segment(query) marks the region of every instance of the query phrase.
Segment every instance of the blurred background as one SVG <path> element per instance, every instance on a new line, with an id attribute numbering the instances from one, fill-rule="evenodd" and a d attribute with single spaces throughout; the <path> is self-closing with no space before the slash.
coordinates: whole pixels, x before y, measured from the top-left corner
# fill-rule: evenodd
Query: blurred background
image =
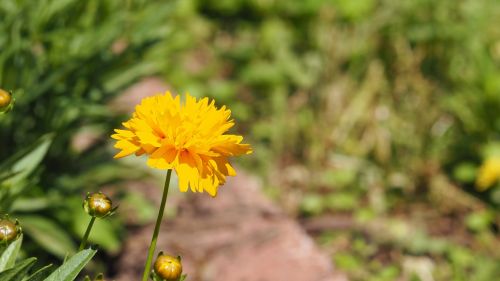
<path id="1" fill-rule="evenodd" d="M 500 261 L 500 2 L 493 0 L 305 0 L 289 1 L 267 0 L 86 0 L 1 0 L 0 5 L 0 88 L 12 91 L 16 101 L 12 111 L 0 116 L 0 213 L 8 212 L 21 221 L 26 235 L 25 255 L 39 255 L 44 262 L 57 262 L 76 247 L 88 220 L 81 210 L 81 198 L 87 191 L 108 190 L 120 205 L 119 215 L 99 222 L 91 239 L 103 249 L 93 267 L 113 277 L 129 232 L 150 224 L 157 212 L 141 188 L 117 188 L 131 181 L 147 181 L 158 177 L 137 160 L 115 161 L 110 135 L 130 113 L 135 101 L 124 107 L 124 91 L 139 82 L 156 83 L 176 93 L 189 92 L 197 97 L 208 96 L 231 109 L 238 127 L 234 130 L 254 146 L 254 155 L 237 160 L 238 169 L 257 176 L 264 194 L 313 237 L 332 265 L 351 280 L 499 280 Z"/>

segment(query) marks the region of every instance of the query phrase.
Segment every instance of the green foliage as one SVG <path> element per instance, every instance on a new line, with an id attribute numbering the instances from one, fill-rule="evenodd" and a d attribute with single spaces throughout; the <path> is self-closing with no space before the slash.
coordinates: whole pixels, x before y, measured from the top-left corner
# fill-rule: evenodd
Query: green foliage
<path id="1" fill-rule="evenodd" d="M 33 249 L 33 242 L 42 247 L 51 255 L 61 258 L 75 251 L 74 237 L 81 235 L 79 227 L 66 228 L 65 225 L 85 225 L 86 221 L 71 204 L 80 199 L 86 191 L 93 191 L 104 184 L 142 176 L 143 172 L 125 173 L 123 167 L 106 163 L 112 158 L 103 144 L 116 124 L 116 112 L 109 110 L 108 104 L 117 93 L 140 77 L 157 72 L 165 64 L 164 60 L 151 59 L 149 54 L 154 44 L 169 37 L 168 20 L 174 4 L 165 4 L 161 1 L 151 1 L 145 6 L 141 0 L 126 1 L 116 0 L 99 1 L 59 0 L 29 1 L 6 0 L 0 2 L 0 50 L 0 88 L 11 90 L 16 101 L 14 109 L 0 116 L 0 210 L 23 218 L 29 248 Z M 115 252 L 119 245 L 119 225 L 103 223 L 108 235 L 91 237 L 93 242 L 101 243 L 105 249 Z M 90 146 L 82 148 L 75 147 L 74 142 L 78 133 L 88 129 L 95 133 L 95 141 Z"/>
<path id="2" fill-rule="evenodd" d="M 51 264 L 41 268 L 28 277 L 28 279 L 26 280 L 33 281 L 44 281 L 50 273 L 50 268 L 51 270 L 52 266 Z"/>
<path id="3" fill-rule="evenodd" d="M 12 268 L 0 272 L 0 280 L 11 281 L 22 281 L 25 276 L 28 276 L 28 272 L 35 263 L 36 262 L 36 258 L 28 258 L 18 263 Z"/>
<path id="4" fill-rule="evenodd" d="M 68 254 L 73 254 L 75 251 L 75 244 L 65 229 L 50 219 L 37 215 L 24 215 L 17 217 L 22 223 L 24 233 L 29 236 L 47 251 L 63 259 Z"/>
<path id="5" fill-rule="evenodd" d="M 75 280 L 79 273 L 92 258 L 95 254 L 97 250 L 87 249 L 76 254 L 67 260 L 62 266 L 55 270 L 52 274 L 47 277 L 44 281 L 70 281 Z"/>
<path id="6" fill-rule="evenodd" d="M 28 258 L 16 263 L 22 242 L 22 237 L 13 242 L 5 249 L 3 251 L 0 257 L 0 280 L 5 281 L 74 281 L 78 275 L 92 258 L 97 251 L 92 249 L 86 249 L 77 253 L 62 264 L 62 265 L 51 272 L 52 265 L 49 265 L 42 267 L 30 274 L 30 271 L 35 264 L 37 260 L 36 258 Z"/>
<path id="7" fill-rule="evenodd" d="M 2 254 L 0 257 L 0 272 L 4 271 L 13 267 L 17 257 L 23 240 L 22 236 L 10 244 L 7 248 L 3 250 Z"/>

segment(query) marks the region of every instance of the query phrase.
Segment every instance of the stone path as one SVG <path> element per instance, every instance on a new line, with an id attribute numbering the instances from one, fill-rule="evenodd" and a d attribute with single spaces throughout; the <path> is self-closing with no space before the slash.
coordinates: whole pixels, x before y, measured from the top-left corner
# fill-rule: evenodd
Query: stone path
<path id="1" fill-rule="evenodd" d="M 321 252 L 314 242 L 295 221 L 289 218 L 266 198 L 261 193 L 258 182 L 253 178 L 242 174 L 230 180 L 221 189 L 217 198 L 212 198 L 205 194 L 190 194 L 179 202 L 179 211 L 175 220 L 164 220 L 157 249 L 183 257 L 183 264 L 190 281 L 339 281 L 347 280 L 343 274 L 337 272 L 333 269 L 329 258 Z M 139 281 L 153 225 L 130 234 L 118 265 L 119 276 L 116 281 Z"/>

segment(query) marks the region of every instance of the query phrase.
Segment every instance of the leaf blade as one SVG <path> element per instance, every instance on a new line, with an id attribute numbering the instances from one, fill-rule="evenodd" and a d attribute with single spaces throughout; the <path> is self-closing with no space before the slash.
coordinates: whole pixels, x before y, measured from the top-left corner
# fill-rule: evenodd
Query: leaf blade
<path id="1" fill-rule="evenodd" d="M 50 264 L 41 268 L 31 275 L 30 275 L 26 281 L 41 281 L 45 279 L 51 273 L 49 272 L 50 268 L 54 265 Z"/>
<path id="2" fill-rule="evenodd" d="M 37 259 L 35 258 L 29 258 L 27 259 L 22 261 L 14 266 L 14 267 L 4 271 L 0 272 L 0 280 L 3 281 L 19 281 L 23 280 L 23 279 L 31 267 L 33 266 Z"/>
<path id="3" fill-rule="evenodd" d="M 10 244 L 5 250 L 0 257 L 0 272 L 4 271 L 13 267 L 15 263 L 18 254 L 22 243 L 23 237 L 21 236 L 15 241 Z"/>
<path id="4" fill-rule="evenodd" d="M 69 253 L 74 253 L 76 247 L 66 231 L 65 231 L 56 223 L 44 217 L 35 215 L 19 215 L 18 219 L 23 222 L 23 229 L 26 235 L 27 235 L 43 247 L 49 252 L 61 258 L 62 258 Z"/>
<path id="5" fill-rule="evenodd" d="M 77 277 L 80 272 L 92 258 L 96 254 L 97 250 L 90 249 L 86 249 L 79 252 L 72 257 L 66 262 L 58 268 L 50 275 L 43 281 L 73 281 Z"/>

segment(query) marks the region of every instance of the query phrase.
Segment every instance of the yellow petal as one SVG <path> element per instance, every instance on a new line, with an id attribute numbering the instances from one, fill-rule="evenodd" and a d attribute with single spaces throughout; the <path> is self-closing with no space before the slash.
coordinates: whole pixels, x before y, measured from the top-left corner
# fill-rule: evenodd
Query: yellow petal
<path id="1" fill-rule="evenodd" d="M 148 156 L 147 163 L 150 167 L 160 169 L 175 169 L 179 179 L 179 187 L 181 191 L 206 192 L 215 197 L 219 186 L 225 183 L 227 177 L 236 175 L 235 171 L 229 162 L 229 157 L 252 153 L 250 145 L 242 143 L 243 136 L 224 134 L 236 124 L 231 118 L 231 111 L 224 106 L 217 108 L 214 101 L 207 98 L 197 99 L 187 93 L 182 104 L 179 95 L 173 96 L 167 91 L 166 93 L 145 98 L 136 107 L 131 119 L 123 123 L 124 129 L 117 129 L 111 137 L 117 141 L 115 147 L 121 151 L 114 157 L 123 157 L 131 154 Z"/>

